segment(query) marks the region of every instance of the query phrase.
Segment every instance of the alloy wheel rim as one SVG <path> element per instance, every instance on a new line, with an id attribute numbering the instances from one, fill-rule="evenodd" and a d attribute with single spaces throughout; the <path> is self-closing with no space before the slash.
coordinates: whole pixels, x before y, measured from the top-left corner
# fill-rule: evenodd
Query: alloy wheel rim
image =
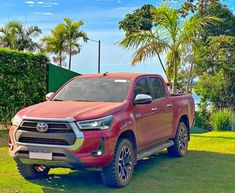
<path id="1" fill-rule="evenodd" d="M 179 147 L 181 152 L 184 153 L 187 151 L 188 141 L 188 137 L 186 128 L 182 127 L 181 127 L 179 131 Z"/>
<path id="2" fill-rule="evenodd" d="M 131 174 L 132 168 L 132 157 L 130 148 L 128 146 L 124 146 L 121 150 L 119 154 L 118 167 L 118 174 L 120 179 L 125 182 L 126 181 L 128 180 Z"/>

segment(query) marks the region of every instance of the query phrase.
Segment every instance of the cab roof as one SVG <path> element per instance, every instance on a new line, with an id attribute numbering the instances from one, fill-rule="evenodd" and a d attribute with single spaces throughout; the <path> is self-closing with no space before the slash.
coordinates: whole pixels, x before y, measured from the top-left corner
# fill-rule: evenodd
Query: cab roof
<path id="1" fill-rule="evenodd" d="M 119 73 L 108 73 L 92 74 L 88 74 L 79 76 L 79 77 L 84 78 L 99 78 L 103 77 L 112 78 L 121 78 L 128 79 L 137 78 L 141 76 L 155 75 L 155 76 L 159 74 L 155 74 L 141 73 L 133 73 L 121 72 Z"/>

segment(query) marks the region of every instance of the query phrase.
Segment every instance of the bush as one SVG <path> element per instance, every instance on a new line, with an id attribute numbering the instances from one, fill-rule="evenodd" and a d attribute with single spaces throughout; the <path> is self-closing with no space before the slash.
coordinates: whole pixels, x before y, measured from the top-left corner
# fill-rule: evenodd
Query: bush
<path id="1" fill-rule="evenodd" d="M 195 126 L 201 128 L 208 129 L 209 124 L 208 123 L 207 117 L 202 115 L 200 112 L 195 112 Z"/>
<path id="2" fill-rule="evenodd" d="M 44 100 L 44 97 L 47 92 L 47 79 L 48 73 L 47 69 L 48 63 L 48 59 L 45 55 L 41 54 L 35 54 L 23 52 L 2 48 L 0 48 L 0 122 L 5 123 L 9 122 L 16 111 L 26 106 L 37 103 Z"/>
<path id="3" fill-rule="evenodd" d="M 219 131 L 225 131 L 232 130 L 234 117 L 234 112 L 230 109 L 225 109 L 227 108 L 220 110 L 216 112 L 212 113 L 210 120 L 210 123 L 213 129 Z"/>

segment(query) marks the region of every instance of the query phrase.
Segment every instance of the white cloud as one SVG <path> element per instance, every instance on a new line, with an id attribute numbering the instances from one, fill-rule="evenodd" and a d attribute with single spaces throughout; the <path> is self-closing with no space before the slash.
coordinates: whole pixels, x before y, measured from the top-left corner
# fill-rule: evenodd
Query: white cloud
<path id="1" fill-rule="evenodd" d="M 25 1 L 26 4 L 35 4 L 35 2 L 33 1 Z"/>
<path id="2" fill-rule="evenodd" d="M 34 12 L 34 14 L 38 15 L 42 15 L 49 16 L 54 15 L 50 12 Z"/>
<path id="3" fill-rule="evenodd" d="M 53 2 L 48 4 L 52 5 L 58 5 L 60 3 L 56 2 Z"/>
<path id="4" fill-rule="evenodd" d="M 37 4 L 42 5 L 45 3 L 43 1 L 39 1 L 38 3 L 37 1 Z"/>

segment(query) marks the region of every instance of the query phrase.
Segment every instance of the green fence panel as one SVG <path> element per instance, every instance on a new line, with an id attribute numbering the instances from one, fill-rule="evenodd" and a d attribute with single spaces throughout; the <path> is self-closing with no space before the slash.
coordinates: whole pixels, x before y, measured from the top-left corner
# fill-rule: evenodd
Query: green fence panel
<path id="1" fill-rule="evenodd" d="M 49 64 L 48 67 L 48 92 L 54 92 L 58 90 L 62 85 L 72 78 L 79 75 L 81 75 L 77 73 L 54 65 L 52 65 L 54 64 Z"/>

